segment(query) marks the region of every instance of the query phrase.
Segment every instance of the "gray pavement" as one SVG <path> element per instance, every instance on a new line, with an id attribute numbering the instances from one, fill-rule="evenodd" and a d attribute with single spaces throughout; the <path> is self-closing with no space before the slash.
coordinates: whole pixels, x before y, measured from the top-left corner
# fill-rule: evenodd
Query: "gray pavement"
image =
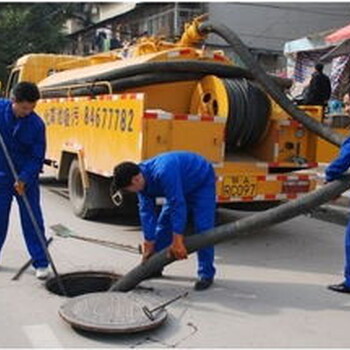
<path id="1" fill-rule="evenodd" d="M 11 281 L 12 277 L 28 258 L 21 235 L 17 209 L 15 204 L 11 214 L 11 225 L 0 263 L 0 347 L 73 347 L 88 348 L 121 347 L 146 348 L 178 347 L 195 348 L 222 347 L 350 347 L 350 340 L 348 334 L 348 314 L 350 307 L 350 295 L 336 294 L 325 289 L 327 284 L 340 282 L 342 278 L 343 260 L 343 226 L 303 216 L 268 229 L 241 235 L 231 241 L 216 246 L 217 279 L 213 288 L 203 292 L 192 292 L 192 286 L 195 279 L 196 257 L 192 256 L 186 261 L 176 262 L 165 269 L 165 278 L 145 281 L 141 286 L 154 287 L 154 292 L 139 289 L 132 292 L 159 301 L 166 300 L 186 290 L 190 291 L 190 296 L 168 307 L 169 317 L 165 324 L 156 330 L 134 335 L 95 335 L 73 329 L 58 316 L 58 309 L 67 299 L 48 292 L 42 282 L 36 280 L 32 268 L 25 272 L 19 281 Z M 66 198 L 52 190 L 59 187 L 46 180 L 42 188 L 44 213 L 47 227 L 60 223 L 79 234 L 137 247 L 140 240 L 140 228 L 136 220 L 122 221 L 116 218 L 106 218 L 96 222 L 83 221 L 73 216 Z M 60 273 L 76 271 L 99 270 L 124 274 L 139 262 L 140 258 L 137 254 L 72 239 L 55 236 L 50 250 Z M 237 213 L 237 218 L 247 214 Z"/>

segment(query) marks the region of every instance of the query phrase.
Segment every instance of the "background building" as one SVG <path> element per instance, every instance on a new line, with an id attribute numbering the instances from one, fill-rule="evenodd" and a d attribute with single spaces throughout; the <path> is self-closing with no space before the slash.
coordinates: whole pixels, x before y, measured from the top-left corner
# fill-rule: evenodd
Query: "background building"
<path id="1" fill-rule="evenodd" d="M 350 22 L 350 3 L 344 2 L 331 2 L 327 3 L 323 2 L 300 2 L 296 3 L 282 2 L 277 2 L 241 3 L 237 2 L 217 3 L 208 3 L 210 18 L 212 21 L 223 23 L 233 29 L 250 49 L 269 72 L 280 71 L 286 68 L 286 63 L 283 52 L 285 42 L 323 31 L 339 28 Z M 219 39 L 218 37 L 212 36 L 208 42 L 223 47 L 231 56 L 235 56 L 231 49 L 227 47 L 226 43 Z"/>
<path id="2" fill-rule="evenodd" d="M 68 26 L 68 35 L 71 39 L 71 43 L 67 48 L 67 52 L 79 54 L 87 54 L 101 50 L 96 46 L 96 40 L 98 35 L 101 31 L 105 32 L 108 40 L 118 38 L 122 43 L 127 42 L 131 42 L 135 39 L 144 34 L 153 35 L 163 35 L 169 40 L 173 40 L 182 33 L 184 24 L 204 12 L 206 7 L 205 3 L 109 3 L 89 4 L 84 10 L 93 14 L 87 15 L 92 20 L 90 25 L 86 27 L 82 26 L 77 19 L 71 20 Z"/>
<path id="3" fill-rule="evenodd" d="M 274 2 L 245 3 L 235 2 L 185 2 L 153 3 L 135 2 L 133 3 L 82 3 L 82 12 L 90 21 L 90 25 L 84 27 L 81 21 L 73 20 L 68 26 L 68 36 L 72 39 L 67 51 L 82 54 L 87 54 L 98 51 L 103 46 L 97 47 L 96 37 L 99 30 L 104 30 L 108 40 L 118 37 L 121 42 L 130 41 L 145 33 L 152 35 L 163 35 L 169 40 L 173 40 L 182 32 L 184 23 L 196 16 L 203 13 L 208 13 L 210 20 L 224 24 L 233 29 L 248 46 L 265 69 L 271 72 L 285 72 L 286 60 L 283 54 L 283 49 L 285 42 L 323 31 L 339 28 L 347 24 L 350 20 L 350 3 L 328 2 L 296 3 Z M 239 63 L 239 59 L 228 45 L 215 35 L 211 35 L 207 42 L 208 46 L 215 48 L 222 49 Z"/>

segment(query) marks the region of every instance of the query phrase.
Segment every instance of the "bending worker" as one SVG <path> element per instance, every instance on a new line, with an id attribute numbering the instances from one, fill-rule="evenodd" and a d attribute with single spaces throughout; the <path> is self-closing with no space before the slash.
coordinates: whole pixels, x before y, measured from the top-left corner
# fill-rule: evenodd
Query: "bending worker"
<path id="1" fill-rule="evenodd" d="M 14 87 L 11 100 L 0 99 L 0 132 L 18 174 L 19 180 L 15 181 L 2 148 L 0 148 L 0 252 L 7 234 L 12 197 L 16 197 L 19 207 L 22 229 L 27 248 L 33 261 L 33 265 L 36 270 L 36 278 L 43 279 L 48 276 L 48 261 L 24 203 L 22 196 L 25 192 L 29 203 L 43 235 L 44 235 L 44 224 L 40 205 L 39 182 L 39 174 L 43 166 L 46 145 L 45 136 L 45 125 L 38 115 L 33 111 L 40 96 L 39 91 L 36 85 L 28 82 L 21 82 Z"/>
<path id="2" fill-rule="evenodd" d="M 198 234 L 214 227 L 215 211 L 215 173 L 211 164 L 203 157 L 194 153 L 183 152 L 174 152 L 164 153 L 143 162 L 138 165 L 131 162 L 124 162 L 114 168 L 113 191 L 124 190 L 138 194 L 140 215 L 144 237 L 143 262 L 155 253 L 169 246 L 168 253 L 177 259 L 187 259 L 187 252 L 184 242 L 183 234 L 186 227 L 188 215 L 193 218 L 195 232 Z M 198 279 L 195 284 L 195 290 L 206 290 L 212 283 L 215 275 L 214 258 L 214 247 L 209 247 L 198 250 Z M 158 217 L 156 213 L 156 205 L 155 201 L 157 197 L 165 197 L 166 201 Z M 161 270 L 157 276 L 161 276 Z"/>

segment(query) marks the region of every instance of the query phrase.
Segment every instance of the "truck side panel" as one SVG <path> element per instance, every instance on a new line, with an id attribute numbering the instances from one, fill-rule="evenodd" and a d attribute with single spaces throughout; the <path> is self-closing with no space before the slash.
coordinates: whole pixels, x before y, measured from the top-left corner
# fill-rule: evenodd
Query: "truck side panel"
<path id="1" fill-rule="evenodd" d="M 85 166 L 89 172 L 111 177 L 113 168 L 117 163 L 127 160 L 138 162 L 142 159 L 141 138 L 141 132 L 143 111 L 143 94 L 127 94 L 125 95 L 97 96 L 94 100 L 88 97 L 41 100 L 37 107 L 37 112 L 44 120 L 47 126 L 47 137 L 48 141 L 47 158 L 52 161 L 59 162 L 63 151 L 83 151 Z"/>

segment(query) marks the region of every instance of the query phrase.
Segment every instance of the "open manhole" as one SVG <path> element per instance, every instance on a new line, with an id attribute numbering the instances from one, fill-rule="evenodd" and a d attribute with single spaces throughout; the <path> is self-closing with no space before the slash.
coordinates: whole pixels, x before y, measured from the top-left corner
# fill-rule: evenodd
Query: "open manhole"
<path id="1" fill-rule="evenodd" d="M 105 272 L 89 271 L 84 272 L 76 272 L 59 275 L 65 290 L 68 297 L 74 297 L 90 293 L 101 292 L 108 291 L 109 289 L 121 276 L 116 274 Z M 57 277 L 46 280 L 46 288 L 51 292 L 58 295 L 63 296 Z"/>
<path id="2" fill-rule="evenodd" d="M 113 273 L 88 271 L 86 272 L 76 272 L 65 274 L 59 276 L 67 295 L 70 299 L 63 304 L 59 309 L 59 313 L 62 318 L 74 328 L 97 333 L 134 333 L 153 329 L 160 326 L 164 322 L 167 317 L 167 311 L 161 308 L 157 310 L 153 309 L 156 304 L 130 292 L 126 293 L 114 292 L 107 292 L 110 288 L 121 276 Z M 46 281 L 46 288 L 51 292 L 63 296 L 58 279 L 55 277 Z M 145 312 L 145 307 L 148 307 L 149 311 Z M 151 312 L 151 318 L 149 312 Z"/>

